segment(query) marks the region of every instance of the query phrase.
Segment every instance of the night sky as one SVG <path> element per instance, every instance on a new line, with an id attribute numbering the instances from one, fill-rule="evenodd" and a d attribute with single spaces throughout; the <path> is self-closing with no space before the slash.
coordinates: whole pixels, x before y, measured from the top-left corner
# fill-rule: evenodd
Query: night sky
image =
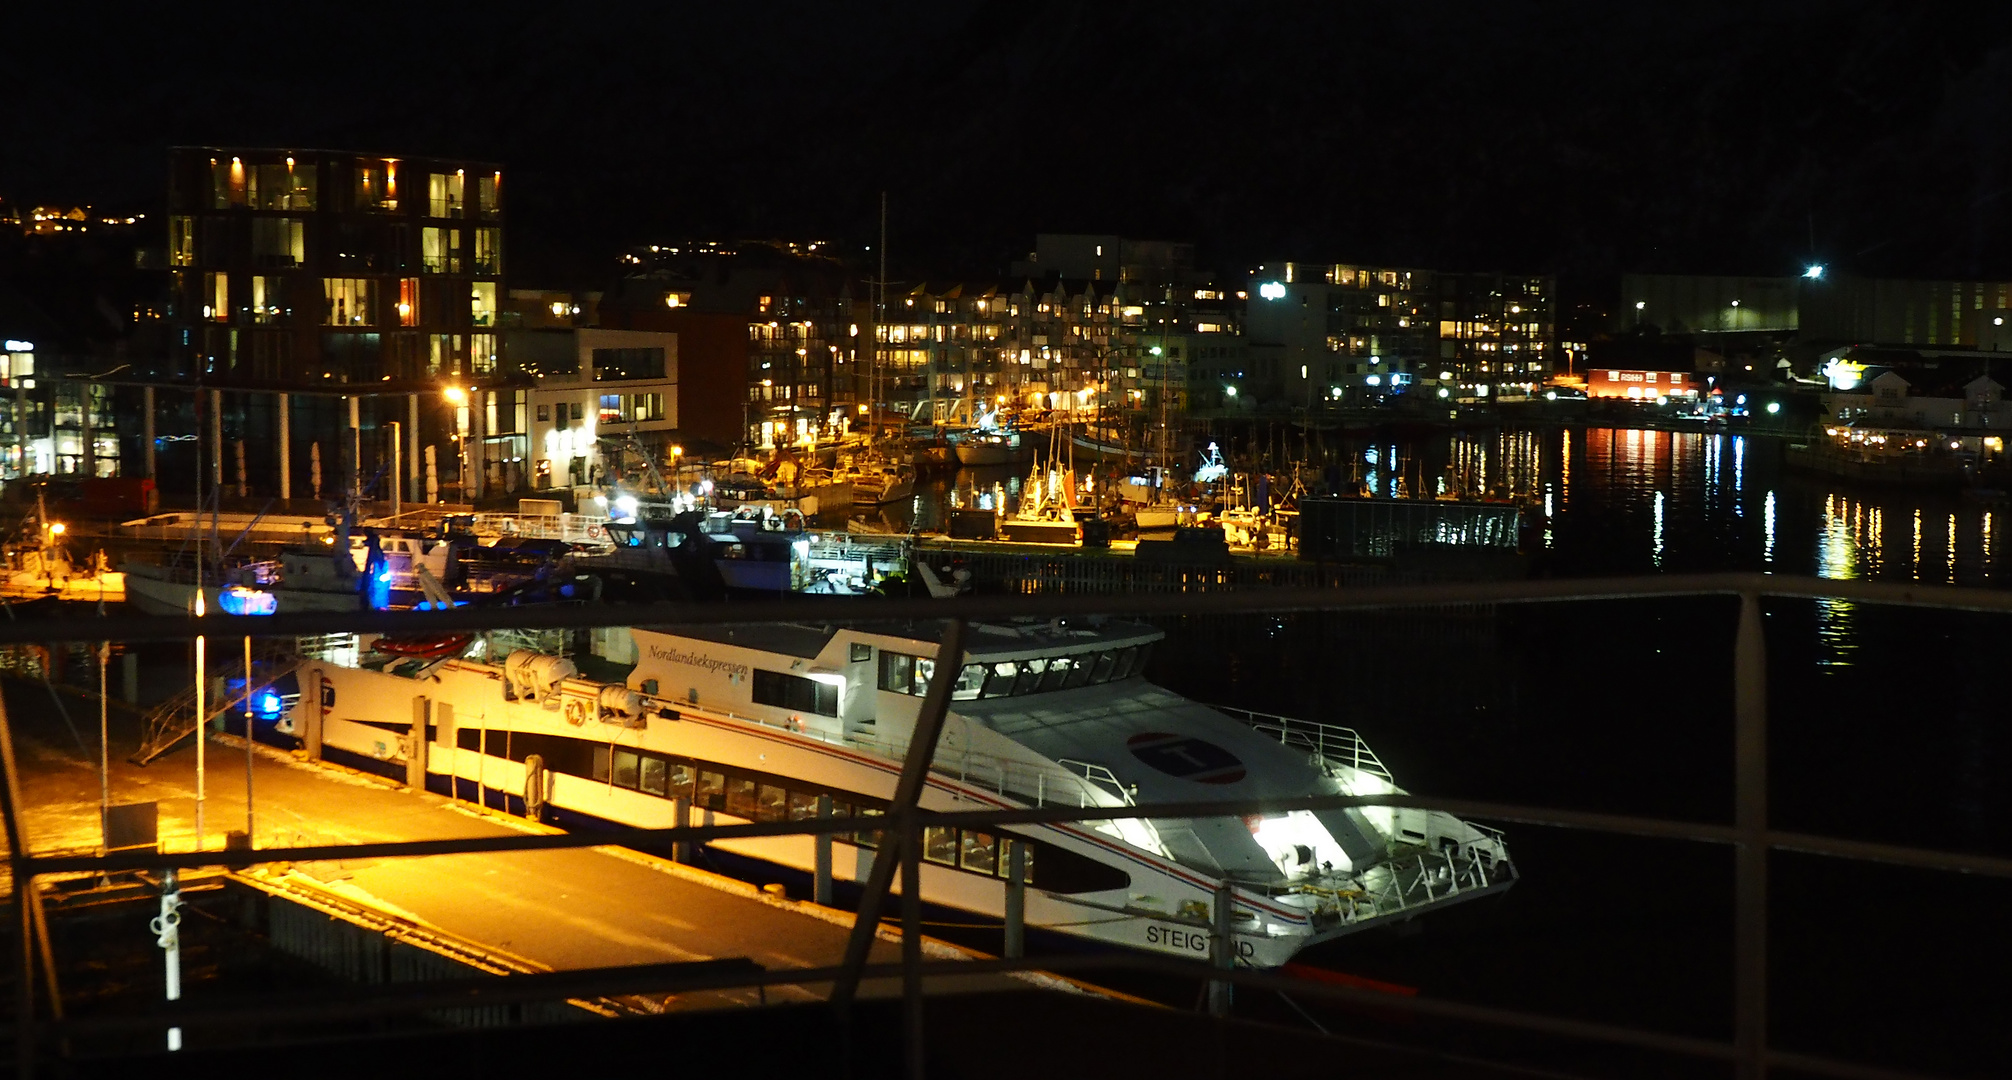
<path id="1" fill-rule="evenodd" d="M 315 146 L 501 161 L 507 173 L 514 285 L 601 285 L 623 246 L 686 237 L 790 236 L 871 242 L 879 191 L 889 191 L 896 267 L 908 274 L 999 271 L 1041 231 L 1093 231 L 1197 241 L 1203 262 L 1225 269 L 1276 257 L 1466 269 L 1533 270 L 1593 281 L 1627 270 L 1785 274 L 1813 258 L 1850 273 L 2012 277 L 2012 7 L 1770 1 L 1649 6 L 1557 0 L 1547 4 L 1217 5 L 963 2 L 931 5 L 647 5 L 608 15 L 591 5 L 543 5 L 534 17 L 489 4 L 436 9 L 259 5 L 222 19 L 185 4 L 47 20 L 10 50 L 10 108 L 0 110 L 0 194 L 21 201 L 78 201 L 148 210 L 162 198 L 165 146 L 175 143 Z"/>

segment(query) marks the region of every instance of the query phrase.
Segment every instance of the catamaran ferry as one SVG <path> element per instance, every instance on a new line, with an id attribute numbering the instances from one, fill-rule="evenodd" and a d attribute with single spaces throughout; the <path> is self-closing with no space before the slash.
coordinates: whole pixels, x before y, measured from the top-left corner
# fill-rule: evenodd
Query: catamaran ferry
<path id="1" fill-rule="evenodd" d="M 278 717 L 277 729 L 338 760 L 572 827 L 711 824 L 881 815 L 893 793 L 924 693 L 939 664 L 939 623 L 596 630 L 592 670 L 628 672 L 620 684 L 581 677 L 573 661 L 528 650 L 486 656 L 480 640 L 465 655 L 440 660 L 360 638 L 345 655 L 327 654 L 299 668 L 299 701 Z M 1096 942 L 1190 956 L 1207 952 L 1209 911 L 1219 885 L 1233 887 L 1236 948 L 1247 965 L 1278 966 L 1308 945 L 1507 889 L 1517 876 L 1500 833 L 1433 810 L 1370 808 L 1257 815 L 1015 826 L 999 831 L 930 827 L 922 840 L 924 902 L 996 919 L 1004 916 L 1013 845 L 1025 851 L 1025 925 Z M 943 811 L 1051 806 L 1121 807 L 1138 803 L 1398 792 L 1387 770 L 1352 729 L 1199 705 L 1148 682 L 1142 674 L 1161 631 L 1138 623 L 1098 621 L 973 624 L 921 805 Z M 717 853 L 798 876 L 817 868 L 817 843 L 808 835 L 714 841 Z M 865 880 L 879 834 L 839 833 L 829 869 L 840 884 Z"/>

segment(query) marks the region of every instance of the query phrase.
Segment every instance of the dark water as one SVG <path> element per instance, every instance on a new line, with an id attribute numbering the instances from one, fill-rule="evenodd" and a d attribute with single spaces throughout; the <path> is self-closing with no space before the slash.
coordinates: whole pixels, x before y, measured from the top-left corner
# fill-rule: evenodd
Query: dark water
<path id="1" fill-rule="evenodd" d="M 1355 726 L 1411 791 L 1727 822 L 1731 813 L 1731 599 L 1702 599 L 1174 622 L 1151 676 L 1188 696 Z M 1717 434 L 1601 429 L 1447 435 L 1420 443 L 1344 441 L 1338 455 L 1352 476 L 1382 493 L 1534 494 L 1549 508 L 1541 572 L 1558 577 L 1748 570 L 1830 577 L 1996 586 L 2006 511 L 1941 495 L 1859 489 L 1783 472 L 1779 441 Z M 1779 827 L 1929 847 L 2012 854 L 2012 734 L 2006 706 L 2007 619 L 1784 599 L 1767 604 L 1773 819 Z M 1509 833 L 1524 879 L 1509 895 L 1428 918 L 1420 934 L 1371 933 L 1314 950 L 1310 962 L 1419 987 L 1431 995 L 1718 1038 L 1731 1036 L 1731 855 L 1726 849 L 1519 826 Z M 1998 1020 L 2012 948 L 1999 924 L 2012 893 L 2004 882 L 1778 854 L 1772 864 L 1774 1037 L 1783 1047 L 1931 1072 L 1994 1075 L 2012 1058 L 2012 1040 Z M 1552 1045 L 1538 1055 L 1550 1066 L 1635 1075 L 1723 1075 L 1719 1067 Z M 1422 1028 L 1411 1033 L 1437 1045 L 1499 1048 L 1500 1040 Z M 1323 1014 L 1323 1023 L 1364 1034 L 1389 1034 L 1389 1020 Z M 1282 1022 L 1300 1022 L 1277 1001 L 1243 1003 Z"/>

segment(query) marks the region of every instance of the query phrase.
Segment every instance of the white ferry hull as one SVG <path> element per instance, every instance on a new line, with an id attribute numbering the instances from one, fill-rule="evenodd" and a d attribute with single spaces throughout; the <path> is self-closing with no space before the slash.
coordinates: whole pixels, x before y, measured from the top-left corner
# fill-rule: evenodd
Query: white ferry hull
<path id="1" fill-rule="evenodd" d="M 866 730 L 837 728 L 836 718 L 866 707 L 886 729 L 917 699 L 887 688 L 870 654 L 897 641 L 820 638 L 822 685 L 857 689 L 784 707 L 747 701 L 747 685 L 783 685 L 788 655 L 755 652 L 728 639 L 701 640 L 637 631 L 635 688 L 609 687 L 559 673 L 531 701 L 522 670 L 453 659 L 427 669 L 423 680 L 316 659 L 301 666 L 299 703 L 280 726 L 340 762 L 513 809 L 539 801 L 564 824 L 671 828 L 686 804 L 697 826 L 814 817 L 819 798 L 830 799 L 837 813 L 871 823 L 893 794 L 905 750 Z M 1192 822 L 1120 822 L 1018 826 L 994 832 L 942 828 L 924 835 L 923 901 L 990 919 L 1004 919 L 1007 889 L 1002 838 L 1028 845 L 1034 865 L 1025 896 L 1026 927 L 1101 943 L 1190 958 L 1207 955 L 1209 914 L 1225 878 L 1171 857 L 1179 833 L 1192 845 L 1203 826 L 1246 836 L 1243 822 L 1202 819 Z M 1236 945 L 1246 964 L 1275 967 L 1309 944 L 1504 889 L 1516 878 L 1503 847 L 1447 815 L 1436 839 L 1423 811 L 1396 811 L 1394 829 L 1415 837 L 1344 874 L 1235 888 Z M 1012 809 L 1030 805 L 1115 805 L 1102 774 L 1065 770 L 1025 748 L 997 757 L 1003 737 L 966 719 L 954 719 L 921 798 L 924 810 Z M 710 845 L 724 853 L 802 875 L 817 871 L 816 842 L 802 836 L 719 840 Z M 876 834 L 870 829 L 834 837 L 830 873 L 837 884 L 862 880 L 872 864 Z M 1175 705 L 1205 711 L 1145 682 L 1099 684 L 1165 722 Z M 991 699 L 1005 708 L 1031 708 L 1017 703 L 1079 699 Z M 984 701 L 958 704 L 959 716 L 982 716 Z M 611 691 L 628 705 L 605 705 Z"/>

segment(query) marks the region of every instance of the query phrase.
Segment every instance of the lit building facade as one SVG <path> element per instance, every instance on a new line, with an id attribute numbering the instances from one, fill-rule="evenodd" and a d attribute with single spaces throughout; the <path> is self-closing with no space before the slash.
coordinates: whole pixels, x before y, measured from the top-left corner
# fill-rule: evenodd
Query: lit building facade
<path id="1" fill-rule="evenodd" d="M 319 496 L 342 490 L 337 460 L 360 456 L 359 471 L 378 470 L 399 455 L 417 491 L 429 446 L 443 475 L 468 462 L 458 493 L 470 499 L 517 489 L 525 480 L 524 388 L 501 378 L 500 316 L 504 294 L 504 185 L 494 164 L 303 149 L 183 147 L 170 150 L 166 240 L 168 349 L 135 375 L 158 384 L 211 390 L 217 416 L 201 422 L 222 427 L 202 442 L 259 446 L 242 469 L 224 469 L 232 453 L 209 454 L 215 481 L 278 495 L 313 486 L 310 461 L 321 457 Z M 394 426 L 407 454 L 389 454 Z"/>

